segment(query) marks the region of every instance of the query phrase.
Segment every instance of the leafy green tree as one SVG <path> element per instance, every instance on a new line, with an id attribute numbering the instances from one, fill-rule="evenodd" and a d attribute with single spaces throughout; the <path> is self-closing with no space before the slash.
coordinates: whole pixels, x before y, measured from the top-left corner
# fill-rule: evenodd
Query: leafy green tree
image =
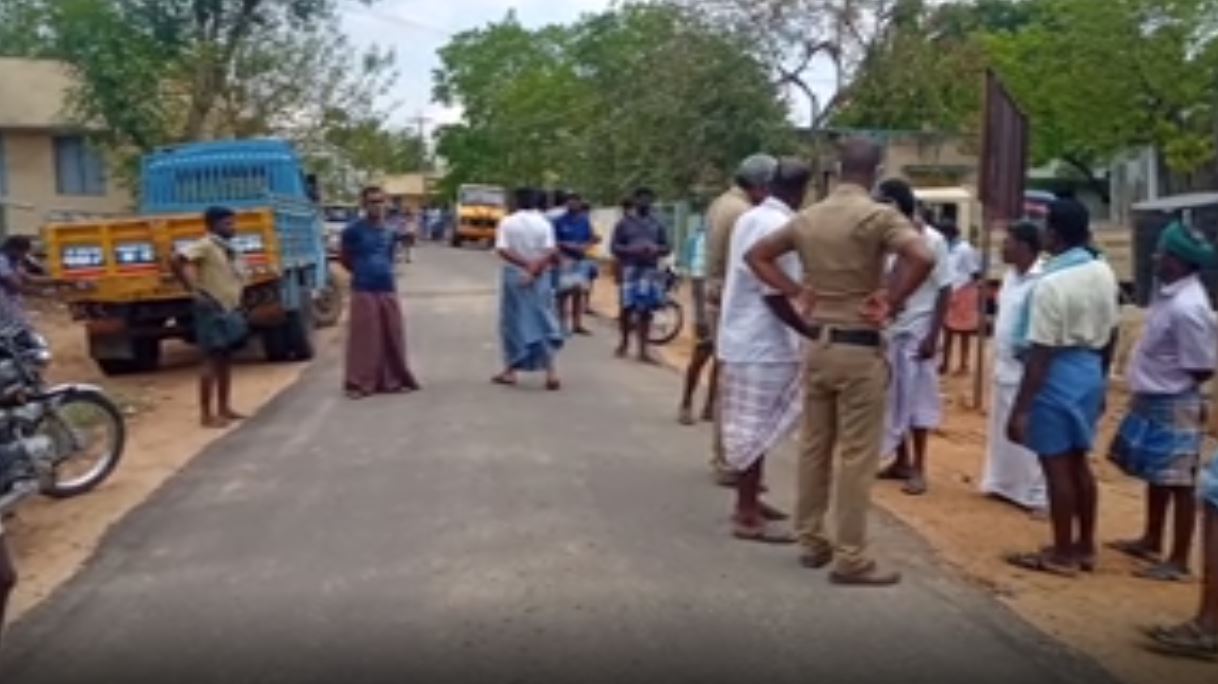
<path id="1" fill-rule="evenodd" d="M 726 182 L 726 173 L 741 157 L 761 149 L 789 150 L 791 139 L 784 105 L 764 66 L 741 42 L 690 12 L 670 4 L 630 4 L 608 12 L 591 15 L 573 25 L 526 30 L 509 14 L 502 22 L 456 36 L 441 52 L 442 65 L 435 75 L 436 100 L 464 108 L 465 122 L 441 130 L 437 151 L 449 163 L 448 183 L 475 182 L 561 184 L 575 186 L 601 201 L 614 201 L 634 186 L 648 183 L 667 196 L 716 191 Z"/>

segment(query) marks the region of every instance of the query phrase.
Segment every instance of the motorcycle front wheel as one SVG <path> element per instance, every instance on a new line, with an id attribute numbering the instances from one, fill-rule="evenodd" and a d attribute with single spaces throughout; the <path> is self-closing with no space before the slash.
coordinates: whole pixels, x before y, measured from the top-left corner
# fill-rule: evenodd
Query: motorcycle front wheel
<path id="1" fill-rule="evenodd" d="M 125 447 L 125 422 L 121 412 L 106 395 L 94 391 L 77 391 L 57 399 L 35 427 L 35 433 L 47 436 L 51 440 L 54 450 L 53 471 L 43 483 L 41 491 L 46 496 L 57 499 L 74 497 L 91 491 L 106 479 L 118 465 Z"/>

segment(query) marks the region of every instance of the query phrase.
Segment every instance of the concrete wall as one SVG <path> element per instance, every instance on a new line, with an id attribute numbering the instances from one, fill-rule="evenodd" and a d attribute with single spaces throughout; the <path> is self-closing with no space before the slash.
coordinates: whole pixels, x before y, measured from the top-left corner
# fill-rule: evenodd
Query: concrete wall
<path id="1" fill-rule="evenodd" d="M 113 173 L 108 174 L 105 196 L 64 196 L 57 193 L 53 138 L 51 131 L 27 131 L 7 130 L 0 133 L 3 138 L 3 159 L 7 184 L 7 199 L 21 207 L 8 206 L 4 208 L 8 233 L 13 234 L 36 234 L 44 223 L 55 214 L 66 212 L 80 212 L 96 214 L 121 214 L 133 212 L 133 197 L 128 190 L 120 185 Z"/>

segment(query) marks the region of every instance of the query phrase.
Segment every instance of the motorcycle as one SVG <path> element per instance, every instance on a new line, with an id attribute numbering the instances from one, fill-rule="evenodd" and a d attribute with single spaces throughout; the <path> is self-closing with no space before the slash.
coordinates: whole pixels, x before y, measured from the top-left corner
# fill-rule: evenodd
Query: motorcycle
<path id="1" fill-rule="evenodd" d="M 666 267 L 659 275 L 661 287 L 664 293 L 664 301 L 660 308 L 654 312 L 648 340 L 651 344 L 660 346 L 669 344 L 678 337 L 684 327 L 685 317 L 683 306 L 675 296 L 680 284 L 680 277 L 672 267 Z"/>
<path id="2" fill-rule="evenodd" d="M 25 499 L 38 493 L 56 499 L 71 498 L 91 491 L 109 477 L 122 457 L 126 438 L 124 417 L 118 407 L 99 387 L 83 384 L 64 384 L 48 386 L 42 375 L 52 358 L 48 343 L 42 336 L 24 329 L 0 331 L 0 513 L 8 512 Z"/>

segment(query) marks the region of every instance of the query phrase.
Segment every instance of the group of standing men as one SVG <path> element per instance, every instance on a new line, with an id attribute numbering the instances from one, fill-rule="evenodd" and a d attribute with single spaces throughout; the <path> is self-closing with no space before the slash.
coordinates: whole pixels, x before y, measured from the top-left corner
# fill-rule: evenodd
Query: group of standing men
<path id="1" fill-rule="evenodd" d="M 810 170 L 798 160 L 753 156 L 741 164 L 734 187 L 708 208 L 705 263 L 694 259 L 699 344 L 689 370 L 679 420 L 692 425 L 696 381 L 713 353 L 716 364 L 703 417 L 715 421 L 712 464 L 718 482 L 736 488 L 733 536 L 752 541 L 802 544 L 802 564 L 816 569 L 834 562 L 833 582 L 873 586 L 899 582 L 899 574 L 880 570 L 866 552 L 866 516 L 882 453 L 897 457 L 879 476 L 904 479 L 907 494 L 925 493 L 925 438 L 940 420 L 938 340 L 943 329 L 966 332 L 980 327 L 949 324 L 960 291 L 978 280 L 980 267 L 965 272 L 952 250 L 959 234 L 943 235 L 920 216 L 911 187 L 892 179 L 875 186 L 881 152 L 870 142 L 850 140 L 841 147 L 841 180 L 826 199 L 800 211 Z M 1054 542 L 1042 550 L 1008 555 L 1007 562 L 1022 569 L 1070 577 L 1095 570 L 1098 494 L 1089 459 L 1106 399 L 1109 366 L 1119 321 L 1119 286 L 1109 266 L 1092 247 L 1089 214 L 1077 200 L 1059 199 L 1050 206 L 1044 227 L 1024 220 L 1008 226 L 1002 250 L 1007 271 L 998 300 L 990 438 L 982 490 L 1049 517 Z M 1151 647 L 1177 654 L 1218 658 L 1218 460 L 1200 478 L 1204 407 L 1200 389 L 1218 366 L 1218 322 L 1198 272 L 1215 261 L 1214 247 L 1180 220 L 1165 230 L 1157 254 L 1158 291 L 1127 373 L 1134 396 L 1108 455 L 1113 462 L 1148 485 L 1146 530 L 1140 539 L 1109 543 L 1109 547 L 1148 562 L 1138 576 L 1170 582 L 1187 577 L 1199 485 L 1205 522 L 1202 608 L 1190 623 L 1147 629 Z M 765 455 L 801 420 L 795 535 L 770 526 L 787 516 L 760 502 Z M 1168 508 L 1174 508 L 1175 534 L 1169 556 L 1162 558 Z M 832 539 L 823 525 L 832 492 L 837 529 Z"/>

